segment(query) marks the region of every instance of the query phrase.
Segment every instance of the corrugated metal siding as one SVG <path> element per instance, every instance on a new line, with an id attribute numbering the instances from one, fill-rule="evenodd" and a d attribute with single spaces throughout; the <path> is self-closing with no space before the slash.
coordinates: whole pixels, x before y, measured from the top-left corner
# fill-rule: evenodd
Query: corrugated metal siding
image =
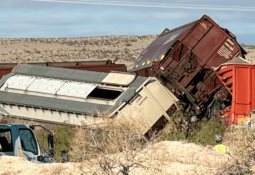
<path id="1" fill-rule="evenodd" d="M 229 124 L 237 124 L 244 119 L 246 119 L 250 116 L 251 110 L 252 112 L 255 108 L 255 65 L 247 64 L 224 64 L 218 69 L 217 73 L 220 79 L 228 91 L 231 93 L 232 97 L 232 102 L 230 110 L 228 109 L 225 115 Z"/>
<path id="2" fill-rule="evenodd" d="M 66 112 L 82 114 L 86 114 L 90 115 L 107 113 L 111 108 L 113 106 L 109 105 L 99 104 L 83 102 L 80 102 L 68 100 L 59 99 L 55 98 L 51 98 L 39 96 L 29 95 L 4 92 L 0 92 L 0 103 L 5 104 L 10 104 L 37 108 L 49 110 L 53 110 Z"/>

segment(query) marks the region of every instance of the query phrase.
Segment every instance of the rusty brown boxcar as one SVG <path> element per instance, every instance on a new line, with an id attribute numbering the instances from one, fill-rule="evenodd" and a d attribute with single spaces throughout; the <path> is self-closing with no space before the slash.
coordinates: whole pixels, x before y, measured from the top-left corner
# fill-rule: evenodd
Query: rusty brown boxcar
<path id="1" fill-rule="evenodd" d="M 44 62 L 30 63 L 28 64 L 32 64 L 43 65 L 53 67 L 60 67 L 70 69 L 82 70 L 97 71 L 103 72 L 118 71 L 126 72 L 127 70 L 127 68 L 125 64 L 116 64 L 114 63 L 110 60 L 104 60 L 100 61 L 82 61 L 64 62 Z M 5 75 L 11 72 L 13 68 L 18 64 L 16 63 L 3 63 L 1 64 L 0 65 L 0 78 L 4 75 Z"/>
<path id="2" fill-rule="evenodd" d="M 198 115 L 206 111 L 206 107 L 210 104 L 214 94 L 222 87 L 223 87 L 212 68 L 217 66 L 232 59 L 233 57 L 240 56 L 244 57 L 246 53 L 244 49 L 239 45 L 234 35 L 226 29 L 222 28 L 208 16 L 204 15 L 201 19 L 187 24 L 172 30 L 166 29 L 143 51 L 129 71 L 138 73 L 138 75 L 149 76 L 156 76 L 180 99 L 184 102 L 185 107 L 189 108 L 192 113 Z"/>

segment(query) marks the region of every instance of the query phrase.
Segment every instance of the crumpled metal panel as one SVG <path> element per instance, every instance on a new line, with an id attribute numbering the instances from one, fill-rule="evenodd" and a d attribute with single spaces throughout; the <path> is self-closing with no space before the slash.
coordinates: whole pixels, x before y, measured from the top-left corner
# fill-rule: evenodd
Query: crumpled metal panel
<path id="1" fill-rule="evenodd" d="M 150 67 L 156 62 L 163 60 L 167 53 L 171 50 L 173 46 L 180 37 L 185 34 L 188 30 L 194 26 L 195 22 L 193 22 L 172 30 L 166 29 L 143 51 L 137 59 L 132 67 L 130 71 L 131 72 L 148 67 Z"/>

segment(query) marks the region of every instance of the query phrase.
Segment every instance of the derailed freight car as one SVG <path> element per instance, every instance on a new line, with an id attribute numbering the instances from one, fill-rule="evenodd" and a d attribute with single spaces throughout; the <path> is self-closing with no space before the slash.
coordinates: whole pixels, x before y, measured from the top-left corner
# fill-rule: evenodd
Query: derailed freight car
<path id="1" fill-rule="evenodd" d="M 116 64 L 110 60 L 103 60 L 99 61 L 78 61 L 58 62 L 34 62 L 28 63 L 26 64 L 40 65 L 52 67 L 58 67 L 70 69 L 82 70 L 95 71 L 104 72 L 119 71 L 126 72 L 127 70 L 127 68 L 125 64 Z M 5 75 L 11 72 L 14 67 L 18 65 L 18 63 L 0 63 L 0 78 Z"/>
<path id="2" fill-rule="evenodd" d="M 142 52 L 129 71 L 138 73 L 138 75 L 147 76 L 155 76 L 161 80 L 163 84 L 175 94 L 182 101 L 185 108 L 195 115 L 200 115 L 207 111 L 207 107 L 211 102 L 215 93 L 223 87 L 223 91 L 226 91 L 213 70 L 212 67 L 216 67 L 230 60 L 236 56 L 240 56 L 244 57 L 246 53 L 244 49 L 238 44 L 234 35 L 226 29 L 222 28 L 209 17 L 205 15 L 200 19 L 172 30 L 166 29 Z"/>
<path id="3" fill-rule="evenodd" d="M 119 72 L 112 72 L 108 73 L 100 72 L 75 70 L 25 64 L 16 66 L 13 72 L 3 77 L 0 81 L 0 107 L 6 111 L 6 116 L 28 120 L 65 125 L 81 125 L 90 126 L 103 124 L 109 120 L 116 118 L 127 121 L 133 122 L 142 133 L 146 134 L 158 124 L 170 119 L 171 114 L 177 109 L 176 106 L 177 98 L 154 77 L 141 77 L 131 73 Z"/>

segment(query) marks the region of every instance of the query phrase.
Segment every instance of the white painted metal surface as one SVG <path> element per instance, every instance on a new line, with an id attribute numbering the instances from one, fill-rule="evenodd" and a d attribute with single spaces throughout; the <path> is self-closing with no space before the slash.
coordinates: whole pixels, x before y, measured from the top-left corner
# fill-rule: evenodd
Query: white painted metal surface
<path id="1" fill-rule="evenodd" d="M 150 78 L 152 81 L 142 85 L 139 92 L 137 92 L 136 97 L 131 103 L 126 104 L 119 110 L 114 112 L 118 119 L 123 120 L 130 123 L 143 134 L 147 133 L 153 126 L 157 121 L 166 119 L 169 120 L 171 116 L 168 115 L 166 111 L 173 105 L 177 106 L 178 99 L 165 87 L 157 80 L 153 78 Z"/>
<path id="2" fill-rule="evenodd" d="M 102 82 L 108 84 L 113 84 L 123 86 L 127 86 L 131 83 L 133 82 L 136 77 L 136 75 L 135 74 L 125 73 L 112 72 L 110 73 L 106 76 Z"/>
<path id="3" fill-rule="evenodd" d="M 26 91 L 29 92 L 34 92 L 41 93 L 52 94 L 50 95 L 56 94 L 57 90 L 66 82 L 62 80 L 51 79 L 47 78 L 36 77 L 33 82 L 29 85 L 27 87 Z"/>
<path id="4" fill-rule="evenodd" d="M 8 91 L 15 90 L 20 92 L 18 93 L 25 93 L 27 94 L 32 93 L 35 95 L 41 95 L 45 94 L 50 95 L 53 97 L 59 96 L 63 96 L 79 98 L 86 99 L 89 94 L 95 89 L 97 85 L 95 84 L 80 82 L 64 80 L 54 79 L 49 78 L 37 77 L 22 75 L 15 75 L 11 77 L 10 77 L 1 88 L 0 90 L 3 91 Z"/>
<path id="5" fill-rule="evenodd" d="M 16 75 L 14 76 L 13 76 L 7 80 L 1 88 L 1 90 L 13 89 L 17 89 L 25 91 L 28 86 L 34 81 L 35 77 L 30 76 Z"/>
<path id="6" fill-rule="evenodd" d="M 6 105 L 0 104 L 0 108 L 2 108 L 7 111 L 7 112 L 10 117 L 24 119 L 34 121 L 39 121 L 49 123 L 61 124 L 74 125 L 78 125 L 76 126 L 82 125 L 86 126 L 103 124 L 107 118 L 109 121 L 109 118 L 97 117 L 92 117 L 94 116 L 75 114 L 56 111 L 52 111 L 47 109 L 41 109 L 35 108 L 25 107 L 10 105 Z"/>
<path id="7" fill-rule="evenodd" d="M 96 85 L 95 84 L 91 84 L 78 82 L 69 81 L 64 84 L 63 85 L 57 92 L 58 95 L 69 96 L 84 98 L 86 98 L 96 87 Z"/>

